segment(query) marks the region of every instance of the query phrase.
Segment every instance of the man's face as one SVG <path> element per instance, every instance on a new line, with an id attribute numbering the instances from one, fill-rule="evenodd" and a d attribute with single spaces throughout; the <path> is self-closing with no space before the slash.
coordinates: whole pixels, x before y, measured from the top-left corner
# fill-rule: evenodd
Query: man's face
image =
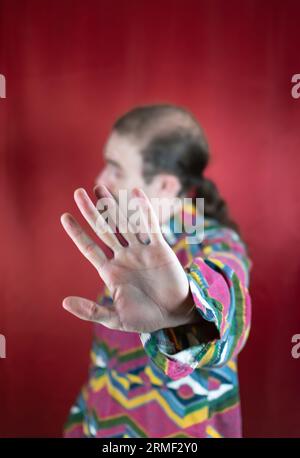
<path id="1" fill-rule="evenodd" d="M 116 132 L 112 132 L 108 139 L 104 148 L 104 166 L 102 170 L 95 180 L 95 184 L 104 184 L 117 199 L 119 190 L 125 190 L 129 191 L 134 187 L 140 187 L 147 193 L 147 186 L 142 175 L 142 157 L 139 151 L 140 146 L 134 140 L 132 137 L 124 135 L 120 135 Z"/>
<path id="2" fill-rule="evenodd" d="M 178 178 L 172 175 L 164 174 L 155 175 L 150 183 L 146 183 L 142 174 L 143 160 L 142 156 L 140 152 L 142 145 L 131 136 L 119 134 L 113 130 L 106 143 L 104 149 L 104 167 L 100 173 L 96 178 L 95 185 L 102 184 L 108 188 L 117 201 L 119 200 L 119 191 L 127 191 L 130 199 L 130 191 L 135 187 L 142 188 L 149 198 L 158 198 L 163 200 L 162 206 L 164 216 L 158 216 L 161 222 L 169 218 L 166 216 L 173 212 L 174 208 L 173 198 L 177 196 L 181 186 Z"/>

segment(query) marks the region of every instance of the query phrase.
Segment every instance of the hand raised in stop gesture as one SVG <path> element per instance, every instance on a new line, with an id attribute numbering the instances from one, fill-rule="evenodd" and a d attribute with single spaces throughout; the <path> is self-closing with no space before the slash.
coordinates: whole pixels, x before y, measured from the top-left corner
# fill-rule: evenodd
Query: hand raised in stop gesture
<path id="1" fill-rule="evenodd" d="M 104 306 L 85 298 L 71 296 L 64 299 L 63 304 L 64 308 L 73 314 L 82 319 L 100 323 L 109 328 L 131 332 L 152 332 L 163 328 L 174 327 L 200 320 L 200 315 L 196 310 L 190 293 L 188 279 L 185 271 L 174 252 L 163 237 L 157 216 L 149 199 L 140 187 L 133 189 L 132 196 L 138 199 L 140 213 L 143 219 L 148 243 L 143 242 L 138 233 L 130 227 L 128 220 L 109 190 L 104 185 L 98 185 L 96 192 L 106 198 L 109 203 L 109 212 L 116 214 L 127 223 L 128 230 L 120 233 L 126 244 L 121 242 L 114 229 L 98 210 L 84 189 L 80 188 L 75 191 L 74 196 L 77 205 L 83 216 L 98 236 L 113 253 L 113 257 L 109 258 L 96 242 L 92 240 L 78 223 L 73 216 L 65 212 L 61 217 L 62 224 L 67 233 L 82 253 L 93 265 L 108 288 L 113 301 L 112 306 Z"/>

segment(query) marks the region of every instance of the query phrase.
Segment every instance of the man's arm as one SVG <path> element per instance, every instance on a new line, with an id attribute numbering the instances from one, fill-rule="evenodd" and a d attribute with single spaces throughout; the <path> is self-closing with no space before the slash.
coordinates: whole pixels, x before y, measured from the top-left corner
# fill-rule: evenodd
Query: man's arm
<path id="1" fill-rule="evenodd" d="M 132 231 L 121 234 L 129 244 L 122 245 L 109 225 L 101 216 L 84 190 L 80 189 L 75 192 L 75 200 L 82 214 L 97 234 L 113 253 L 113 258 L 109 259 L 102 250 L 86 233 L 70 214 L 63 214 L 61 221 L 66 231 L 82 253 L 94 265 L 109 291 L 114 304 L 110 307 L 105 307 L 90 300 L 78 297 L 69 297 L 63 300 L 63 305 L 69 312 L 82 319 L 100 323 L 109 328 L 139 333 L 146 351 L 160 369 L 174 379 L 182 377 L 193 371 L 197 367 L 209 367 L 222 365 L 241 350 L 247 340 L 250 328 L 251 303 L 247 283 L 249 262 L 242 242 L 234 231 L 224 228 L 203 244 L 202 250 L 204 255 L 196 256 L 184 270 L 174 252 L 164 239 L 154 210 L 143 190 L 135 189 L 133 195 L 139 197 L 140 210 L 144 221 L 149 222 L 145 227 L 149 244 L 143 244 Z M 196 343 L 187 347 L 184 341 L 177 343 L 168 337 L 171 332 L 174 337 L 182 325 L 191 327 L 191 335 Z M 189 300 L 191 294 L 193 298 L 193 306 L 201 316 L 200 322 L 193 325 L 189 324 L 191 310 Z M 106 188 L 101 186 L 103 194 L 109 197 L 111 211 L 118 212 L 117 203 Z M 209 335 L 204 337 L 204 329 Z"/>
<path id="2" fill-rule="evenodd" d="M 251 301 L 249 291 L 249 271 L 252 263 L 249 259 L 244 245 L 236 233 L 228 229 L 221 229 L 204 242 L 201 251 L 190 263 L 185 269 L 190 287 L 190 294 L 193 299 L 195 308 L 200 317 L 200 322 L 182 326 L 162 329 L 152 333 L 140 333 L 141 340 L 147 353 L 161 371 L 175 380 L 187 375 L 197 368 L 219 367 L 223 365 L 240 352 L 246 343 L 250 331 L 251 311 Z"/>

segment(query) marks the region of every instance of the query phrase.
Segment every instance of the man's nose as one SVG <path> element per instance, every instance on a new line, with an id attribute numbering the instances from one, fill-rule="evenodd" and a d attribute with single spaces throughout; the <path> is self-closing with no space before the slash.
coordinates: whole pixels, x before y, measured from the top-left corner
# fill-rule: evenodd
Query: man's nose
<path id="1" fill-rule="evenodd" d="M 102 184 L 104 185 L 113 193 L 115 189 L 115 181 L 111 175 L 104 170 L 96 177 L 95 181 L 95 185 Z"/>

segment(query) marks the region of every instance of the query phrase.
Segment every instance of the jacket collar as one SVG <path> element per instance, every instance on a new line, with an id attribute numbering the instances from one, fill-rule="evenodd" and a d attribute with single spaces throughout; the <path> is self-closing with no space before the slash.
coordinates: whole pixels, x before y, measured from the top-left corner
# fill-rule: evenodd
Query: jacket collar
<path id="1" fill-rule="evenodd" d="M 169 245 L 174 246 L 179 240 L 187 235 L 194 238 L 200 242 L 203 241 L 205 229 L 214 225 L 218 225 L 218 221 L 212 218 L 204 217 L 200 213 L 194 204 L 186 203 L 184 200 L 180 210 L 173 214 L 170 219 L 161 225 L 161 229 L 164 236 Z M 191 231 L 196 226 L 196 221 L 198 230 Z"/>

